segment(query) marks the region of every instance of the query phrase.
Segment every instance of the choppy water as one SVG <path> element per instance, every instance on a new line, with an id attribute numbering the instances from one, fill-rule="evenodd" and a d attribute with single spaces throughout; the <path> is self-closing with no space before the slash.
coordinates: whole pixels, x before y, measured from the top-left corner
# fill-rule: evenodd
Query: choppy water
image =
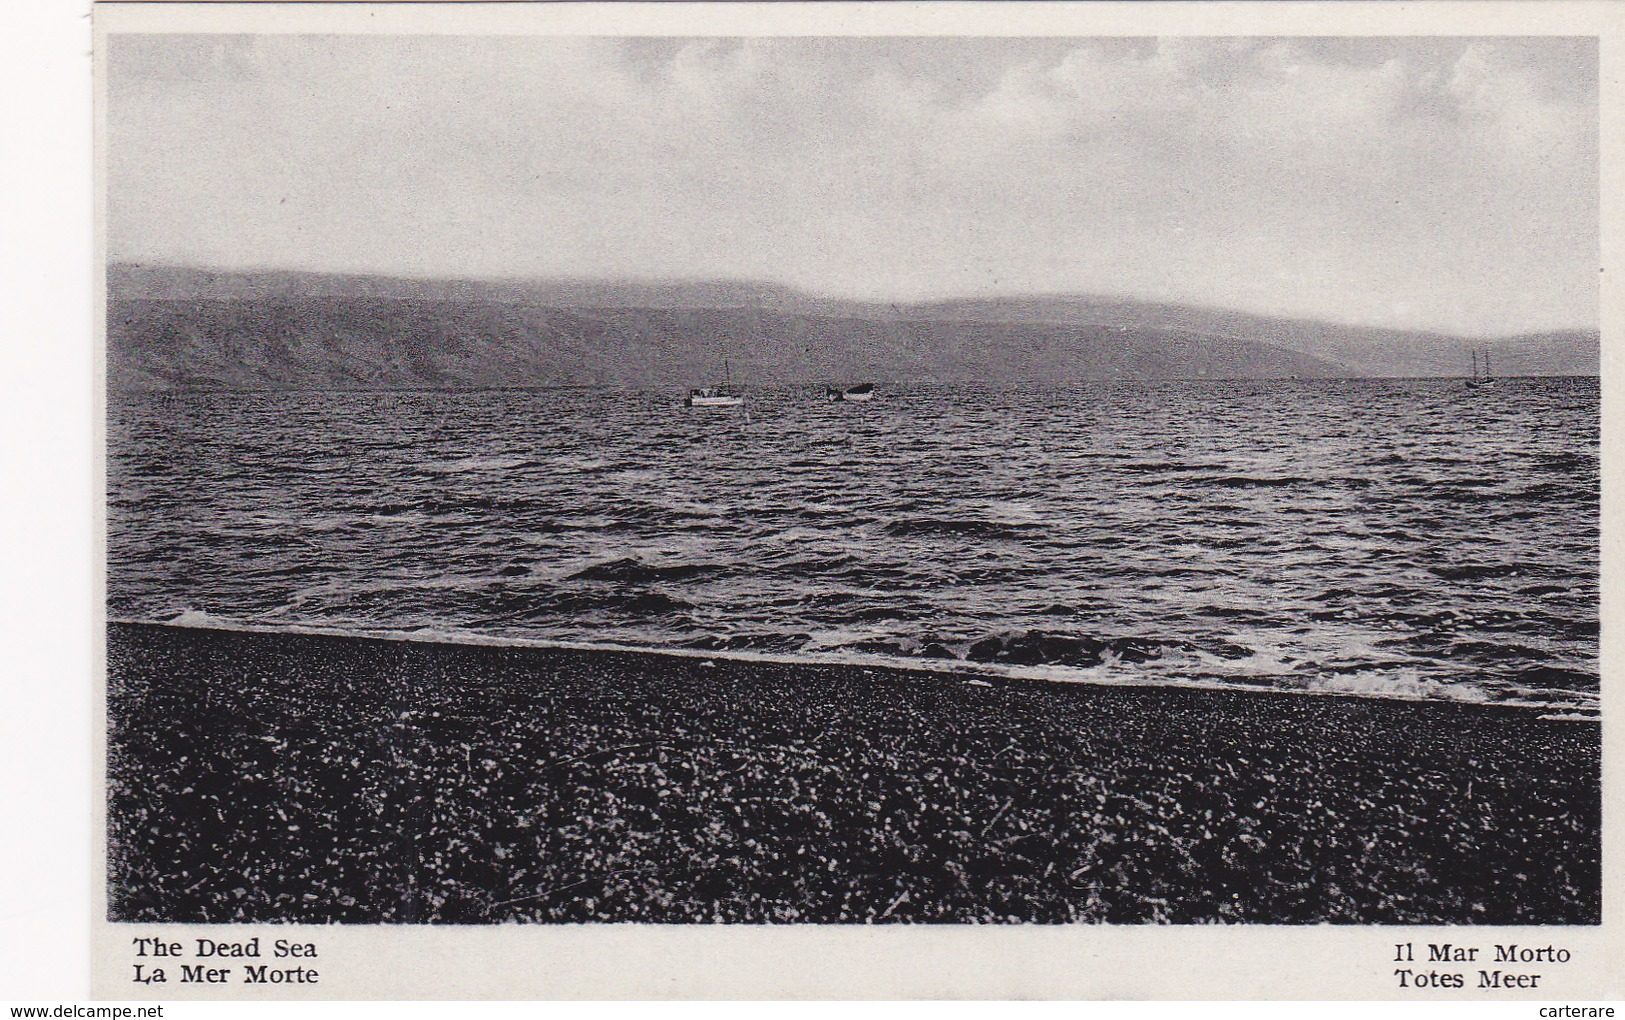
<path id="1" fill-rule="evenodd" d="M 882 393 L 870 405 L 825 404 L 817 391 L 755 393 L 744 410 L 683 409 L 677 395 L 580 390 L 347 394 L 177 394 L 114 398 L 109 408 L 109 612 L 119 618 L 484 634 L 499 637 L 950 664 L 955 658 L 1058 679 L 1187 683 L 1525 703 L 1589 715 L 1598 705 L 1599 394 L 1596 379 L 1508 380 L 1483 393 L 1451 380 L 1097 385 L 1052 392 L 945 389 Z"/>

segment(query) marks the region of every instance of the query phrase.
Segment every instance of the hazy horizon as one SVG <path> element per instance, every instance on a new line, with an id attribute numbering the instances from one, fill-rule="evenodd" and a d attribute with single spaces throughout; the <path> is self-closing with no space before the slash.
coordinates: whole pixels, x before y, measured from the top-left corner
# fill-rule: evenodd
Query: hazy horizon
<path id="1" fill-rule="evenodd" d="M 284 274 L 362 278 L 424 284 L 471 284 L 504 286 L 547 285 L 659 287 L 747 287 L 785 291 L 805 299 L 873 305 L 924 305 L 963 302 L 1014 300 L 1063 300 L 1152 305 L 1298 321 L 1353 328 L 1436 334 L 1469 340 L 1486 340 L 1565 332 L 1597 332 L 1598 326 L 1558 324 L 1515 332 L 1451 333 L 1421 328 L 1397 327 L 1339 319 L 1327 316 L 1289 315 L 1196 301 L 1166 301 L 1129 294 L 1069 292 L 1017 292 L 952 293 L 922 298 L 867 298 L 828 293 L 782 281 L 739 278 L 507 276 L 424 276 L 390 273 L 311 270 L 281 266 L 224 267 L 176 263 L 108 261 L 107 268 L 135 268 L 251 276 Z"/>
<path id="2" fill-rule="evenodd" d="M 1599 199 L 1596 40 L 1571 38 L 1217 39 L 697 38 L 113 35 L 108 59 L 108 262 L 231 272 L 310 272 L 440 280 L 757 284 L 840 300 L 909 302 L 1007 297 L 1070 297 L 1177 304 L 1323 322 L 1488 337 L 1598 326 Z"/>

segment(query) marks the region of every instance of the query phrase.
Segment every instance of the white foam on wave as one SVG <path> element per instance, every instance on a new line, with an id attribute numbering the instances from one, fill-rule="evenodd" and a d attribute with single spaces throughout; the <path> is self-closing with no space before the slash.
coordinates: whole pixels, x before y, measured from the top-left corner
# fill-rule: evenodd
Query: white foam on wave
<path id="1" fill-rule="evenodd" d="M 1445 683 L 1424 678 L 1411 669 L 1395 671 L 1367 671 L 1345 674 L 1326 674 L 1309 679 L 1308 690 L 1313 693 L 1343 694 L 1371 698 L 1382 698 L 1413 701 L 1446 700 L 1468 703 L 1487 703 L 1491 700 L 1488 693 L 1475 685 Z"/>
<path id="2" fill-rule="evenodd" d="M 547 462 L 550 466 L 584 472 L 602 470 L 608 463 L 604 458 L 584 457 L 565 454 L 549 458 Z"/>
<path id="3" fill-rule="evenodd" d="M 171 615 L 155 622 L 173 626 L 209 629 L 229 629 L 235 626 L 238 621 L 189 607 L 182 607 Z"/>
<path id="4" fill-rule="evenodd" d="M 1292 675 L 1301 664 L 1301 660 L 1290 654 L 1280 645 L 1268 644 L 1236 635 L 1229 638 L 1231 645 L 1246 649 L 1250 654 L 1244 659 L 1225 658 L 1201 648 L 1193 650 L 1193 655 L 1204 667 L 1237 675 L 1268 678 Z"/>
<path id="5" fill-rule="evenodd" d="M 1096 667 L 1026 666 L 947 659 L 918 659 L 859 652 L 769 652 L 740 649 L 699 649 L 645 646 L 613 642 L 591 642 L 492 635 L 474 631 L 443 628 L 388 629 L 384 628 L 345 628 L 300 624 L 273 625 L 198 614 L 196 624 L 173 620 L 110 619 L 111 623 L 151 624 L 269 635 L 283 634 L 396 641 L 435 645 L 527 648 L 641 654 L 690 659 L 797 665 L 857 666 L 959 676 L 967 678 L 988 677 L 1115 686 L 1177 687 L 1235 692 L 1235 687 L 1209 681 L 1163 680 L 1116 671 L 1117 659 L 1112 655 Z"/>
<path id="6" fill-rule="evenodd" d="M 431 519 L 427 514 L 417 511 L 406 511 L 401 513 L 385 514 L 369 514 L 359 518 L 372 525 L 384 527 L 402 525 L 408 525 L 421 526 L 429 523 Z"/>
<path id="7" fill-rule="evenodd" d="M 889 627 L 881 623 L 848 623 L 809 631 L 803 646 L 803 652 L 812 655 L 835 654 L 834 650 L 864 641 L 885 640 L 893 636 Z"/>
<path id="8" fill-rule="evenodd" d="M 1301 688 L 1251 688 L 1210 680 L 1157 676 L 1134 670 L 1109 652 L 1097 666 L 1017 665 L 944 659 L 919 659 L 858 652 L 775 652 L 657 647 L 611 642 L 591 642 L 506 636 L 452 628 L 395 629 L 291 624 L 268 625 L 189 610 L 170 619 L 109 618 L 114 624 L 144 624 L 272 635 L 285 634 L 397 641 L 418 644 L 627 653 L 689 659 L 800 665 L 855 666 L 952 676 L 974 682 L 979 676 L 1112 687 L 1144 687 L 1215 691 L 1245 696 L 1256 693 L 1344 697 L 1413 702 L 1453 701 L 1462 704 L 1489 704 L 1489 698 L 1480 690 L 1418 679 L 1414 684 L 1379 683 L 1363 674 L 1328 678 Z M 1509 699 L 1495 702 L 1498 706 L 1543 711 L 1542 718 L 1566 721 L 1598 721 L 1599 715 L 1568 712 L 1548 703 Z"/>
<path id="9" fill-rule="evenodd" d="M 509 470 L 530 462 L 523 457 L 480 457 L 476 456 L 451 460 L 437 461 L 427 461 L 418 465 L 419 469 L 427 473 L 454 474 L 483 471 Z"/>
<path id="10" fill-rule="evenodd" d="M 346 514 L 335 514 L 308 519 L 302 522 L 299 527 L 305 532 L 317 534 L 326 534 L 349 527 L 366 518 L 362 515 Z"/>

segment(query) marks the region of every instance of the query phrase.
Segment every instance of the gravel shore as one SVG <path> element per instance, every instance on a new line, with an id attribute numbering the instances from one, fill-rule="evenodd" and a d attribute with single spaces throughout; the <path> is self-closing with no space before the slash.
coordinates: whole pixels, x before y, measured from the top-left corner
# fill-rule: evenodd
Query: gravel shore
<path id="1" fill-rule="evenodd" d="M 492 647 L 114 624 L 108 628 L 110 918 L 120 921 L 405 923 L 586 922 L 1154 922 L 1592 924 L 1600 921 L 1600 727 L 1507 707 L 1238 692 L 1048 684 L 848 666 L 778 664 L 633 653 Z"/>

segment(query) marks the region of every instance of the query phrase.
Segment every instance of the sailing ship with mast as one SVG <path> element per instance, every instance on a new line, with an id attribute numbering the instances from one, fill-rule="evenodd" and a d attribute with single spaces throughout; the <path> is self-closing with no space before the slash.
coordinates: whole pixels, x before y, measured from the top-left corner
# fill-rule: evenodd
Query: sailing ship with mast
<path id="1" fill-rule="evenodd" d="M 1487 348 L 1483 353 L 1483 366 L 1481 375 L 1479 366 L 1478 351 L 1472 350 L 1472 375 L 1470 379 L 1465 381 L 1466 387 L 1474 389 L 1491 387 L 1495 386 L 1495 380 L 1491 373 L 1489 352 Z"/>
<path id="2" fill-rule="evenodd" d="M 724 384 L 719 386 L 691 389 L 684 402 L 686 407 L 729 407 L 740 406 L 743 402 L 743 396 L 735 391 L 731 384 L 731 374 L 728 361 L 724 358 Z"/>

